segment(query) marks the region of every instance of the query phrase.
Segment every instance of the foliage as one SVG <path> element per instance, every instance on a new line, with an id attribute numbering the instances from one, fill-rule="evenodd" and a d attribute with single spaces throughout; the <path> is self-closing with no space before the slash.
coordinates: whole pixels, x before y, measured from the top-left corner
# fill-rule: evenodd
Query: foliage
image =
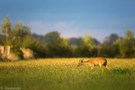
<path id="1" fill-rule="evenodd" d="M 135 40 L 134 35 L 132 31 L 128 30 L 126 33 L 126 36 L 123 38 L 118 40 L 117 43 L 119 46 L 120 53 L 121 57 L 134 57 L 135 55 Z"/>
<path id="2" fill-rule="evenodd" d="M 12 26 L 10 21 L 8 17 L 7 17 L 3 20 L 2 27 L 2 31 L 7 38 L 9 34 L 12 29 Z"/>
<path id="3" fill-rule="evenodd" d="M 15 25 L 11 24 L 11 22 L 9 18 L 8 17 L 3 20 L 1 29 L 0 38 L 0 45 L 4 45 L 6 46 L 8 45 L 13 46 L 13 51 L 15 51 L 15 53 L 20 55 L 20 51 L 19 50 L 21 47 L 28 48 L 32 49 L 35 53 L 36 57 L 42 58 L 47 57 L 96 57 L 100 56 L 109 57 L 123 57 L 130 58 L 135 57 L 135 38 L 134 34 L 131 30 L 127 30 L 124 37 L 120 37 L 116 34 L 114 33 L 105 38 L 105 40 L 101 43 L 94 38 L 87 34 L 83 37 L 75 38 L 65 38 L 61 37 L 59 32 L 55 31 L 47 33 L 48 34 L 42 35 L 32 34 L 30 28 L 27 26 L 21 23 L 16 23 Z"/>
<path id="4" fill-rule="evenodd" d="M 115 43 L 119 38 L 120 37 L 116 34 L 111 34 L 110 36 L 105 38 L 105 39 L 101 45 L 101 47 L 99 53 L 100 56 L 109 57 L 118 57 L 119 53 L 119 51 L 118 47 Z"/>
<path id="5" fill-rule="evenodd" d="M 68 39 L 65 39 L 61 38 L 59 33 L 55 31 L 53 32 L 47 33 L 44 37 L 45 42 L 49 50 L 48 52 L 50 57 L 62 57 L 69 56 L 69 52 L 71 51 L 69 51 L 70 47 L 69 49 L 69 43 Z"/>
<path id="6" fill-rule="evenodd" d="M 88 56 L 86 57 L 91 56 L 92 56 L 92 51 L 94 47 L 94 43 L 92 37 L 91 36 L 87 34 L 87 36 L 86 34 L 84 38 L 80 38 L 78 44 L 77 48 L 76 49 L 76 50 L 78 54 L 78 56 Z"/>

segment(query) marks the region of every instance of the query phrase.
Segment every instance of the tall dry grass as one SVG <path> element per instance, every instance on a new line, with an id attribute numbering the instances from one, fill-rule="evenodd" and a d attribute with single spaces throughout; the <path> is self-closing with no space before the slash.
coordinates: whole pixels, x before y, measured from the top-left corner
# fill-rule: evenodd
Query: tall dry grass
<path id="1" fill-rule="evenodd" d="M 98 67 L 97 67 L 92 70 L 86 65 L 79 67 L 77 67 L 78 61 L 79 63 L 79 58 L 57 58 L 51 59 L 47 58 L 49 59 L 30 60 L 26 61 L 12 62 L 0 62 L 0 90 L 2 89 L 11 88 L 17 88 L 23 90 L 135 90 L 135 63 L 135 59 L 106 59 L 108 60 L 108 64 L 110 68 L 109 72 L 105 67 L 103 73 L 102 70 Z"/>

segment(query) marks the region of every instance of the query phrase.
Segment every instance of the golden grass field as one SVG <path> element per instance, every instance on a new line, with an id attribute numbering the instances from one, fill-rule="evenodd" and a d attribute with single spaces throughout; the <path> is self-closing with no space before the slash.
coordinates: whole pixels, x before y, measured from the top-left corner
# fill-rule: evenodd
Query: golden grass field
<path id="1" fill-rule="evenodd" d="M 78 63 L 80 58 L 49 58 L 47 59 L 41 59 L 24 61 L 10 62 L 0 62 L 0 90 L 27 90 L 135 90 L 135 59 L 107 59 L 110 70 L 109 72 L 105 67 L 103 71 L 99 67 L 95 67 L 92 71 L 89 66 L 85 65 L 78 67 L 77 66 Z"/>

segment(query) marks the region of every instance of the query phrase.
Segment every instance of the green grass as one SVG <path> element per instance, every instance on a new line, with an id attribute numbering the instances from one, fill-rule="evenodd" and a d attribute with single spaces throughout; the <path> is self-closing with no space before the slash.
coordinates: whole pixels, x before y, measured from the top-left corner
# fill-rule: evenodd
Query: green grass
<path id="1" fill-rule="evenodd" d="M 86 65 L 85 66 L 77 67 L 78 62 L 79 58 L 69 58 L 71 59 L 65 58 L 58 58 L 54 59 L 49 59 L 31 60 L 27 61 L 11 62 L 0 62 L 0 90 L 12 89 L 13 90 L 135 90 L 135 59 L 108 59 L 108 64 L 110 68 L 110 72 L 106 69 L 105 68 L 103 72 L 102 71 L 99 67 L 97 67 L 92 70 Z"/>

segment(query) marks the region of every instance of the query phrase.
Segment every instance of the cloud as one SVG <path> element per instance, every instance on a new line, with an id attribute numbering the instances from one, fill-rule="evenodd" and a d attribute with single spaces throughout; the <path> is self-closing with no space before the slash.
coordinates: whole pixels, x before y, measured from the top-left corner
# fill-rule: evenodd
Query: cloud
<path id="1" fill-rule="evenodd" d="M 79 35 L 77 32 L 81 31 L 80 30 L 74 21 L 68 22 L 60 21 L 53 23 L 46 22 L 42 21 L 32 21 L 28 23 L 28 26 L 30 26 L 32 32 L 35 33 L 44 35 L 49 32 L 54 31 L 58 31 L 61 35 L 63 37 L 78 37 Z"/>
<path id="2" fill-rule="evenodd" d="M 42 35 L 44 35 L 49 32 L 54 31 L 58 31 L 62 37 L 68 38 L 71 37 L 81 37 L 79 36 L 83 37 L 86 34 L 88 34 L 102 42 L 105 38 L 106 37 L 110 35 L 112 33 L 118 33 L 120 35 L 124 34 L 124 32 L 121 28 L 121 31 L 119 28 L 119 30 L 112 28 L 98 28 L 82 27 L 77 22 L 73 21 L 63 21 L 51 22 L 47 22 L 40 20 L 42 21 L 32 21 L 28 23 L 28 26 L 30 26 L 32 32 L 35 33 Z"/>
<path id="3" fill-rule="evenodd" d="M 79 26 L 76 22 L 73 21 L 69 22 L 60 21 L 52 23 L 48 22 L 40 21 L 32 21 L 28 23 L 28 26 L 30 26 L 32 32 L 35 33 L 42 35 L 44 35 L 49 32 L 54 31 L 58 31 L 61 35 L 61 36 L 66 38 L 73 37 L 80 37 L 80 36 L 82 37 L 86 34 L 88 34 L 95 38 L 96 38 L 101 41 L 105 38 L 105 33 L 107 34 L 109 34 L 103 31 L 104 30 L 96 29 L 88 28 L 88 29 L 80 27 Z"/>
<path id="4" fill-rule="evenodd" d="M 75 22 L 71 21 L 73 22 L 64 22 L 60 21 L 60 22 L 55 23 L 53 27 L 51 28 L 53 29 L 59 32 L 60 32 L 63 37 L 78 37 L 79 35 L 80 34 L 76 33 L 80 31 L 78 26 L 77 26 Z"/>

